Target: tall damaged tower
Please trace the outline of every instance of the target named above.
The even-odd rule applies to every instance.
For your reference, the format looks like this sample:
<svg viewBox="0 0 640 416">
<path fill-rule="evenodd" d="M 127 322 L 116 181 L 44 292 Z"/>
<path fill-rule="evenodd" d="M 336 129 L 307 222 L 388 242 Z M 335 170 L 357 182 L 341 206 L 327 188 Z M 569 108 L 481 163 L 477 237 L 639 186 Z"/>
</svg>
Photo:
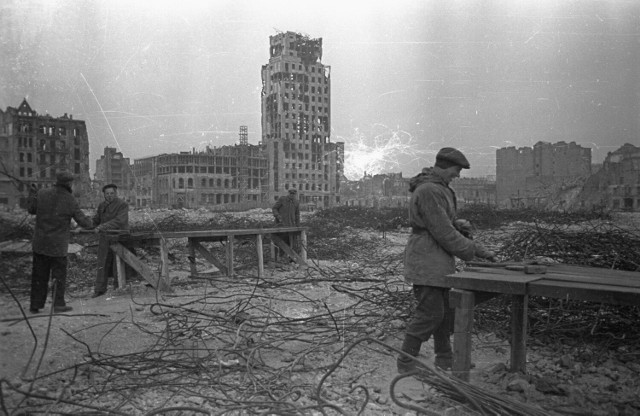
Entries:
<svg viewBox="0 0 640 416">
<path fill-rule="evenodd" d="M 297 189 L 301 202 L 327 208 L 339 204 L 340 179 L 343 175 L 344 143 L 330 143 L 330 67 L 321 63 L 322 51 L 322 38 L 313 39 L 299 33 L 287 32 L 270 37 L 270 57 L 268 65 L 262 65 L 262 142 L 268 162 L 269 177 L 267 194 L 270 199 L 287 193 L 288 189 Z"/>
</svg>

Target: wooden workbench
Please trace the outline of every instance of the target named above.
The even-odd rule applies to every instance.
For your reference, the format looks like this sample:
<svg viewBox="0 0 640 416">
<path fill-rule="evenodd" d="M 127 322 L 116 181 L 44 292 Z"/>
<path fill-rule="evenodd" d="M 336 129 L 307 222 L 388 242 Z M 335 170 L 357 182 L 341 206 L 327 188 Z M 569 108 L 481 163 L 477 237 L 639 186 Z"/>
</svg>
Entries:
<svg viewBox="0 0 640 416">
<path fill-rule="evenodd" d="M 237 240 L 246 240 L 255 241 L 259 278 L 264 276 L 263 241 L 265 237 L 269 239 L 271 246 L 271 256 L 275 261 L 277 247 L 291 259 L 301 265 L 306 265 L 307 257 L 307 248 L 306 227 L 282 227 L 252 229 L 202 230 L 193 231 L 143 232 L 134 233 L 122 232 L 101 234 L 98 250 L 98 261 L 97 274 L 105 273 L 106 268 L 107 254 L 110 249 L 115 254 L 114 259 L 120 287 L 124 287 L 125 282 L 124 263 L 128 264 L 156 289 L 172 292 L 168 267 L 169 261 L 168 257 L 167 240 L 174 238 L 186 238 L 188 242 L 190 269 L 192 276 L 197 274 L 195 258 L 197 254 L 219 269 L 223 273 L 228 276 L 234 276 L 234 246 Z M 150 244 L 159 245 L 160 249 L 160 263 L 159 272 L 155 271 L 129 250 L 126 246 L 146 245 Z M 219 242 L 225 247 L 225 258 L 221 260 L 203 246 L 202 242 Z M 291 244 L 297 240 L 296 244 Z"/>
<path fill-rule="evenodd" d="M 512 299 L 511 334 L 511 371 L 526 372 L 527 308 L 529 296 L 539 296 L 569 300 L 577 300 L 597 302 L 615 305 L 640 305 L 640 272 L 633 272 L 565 265 L 548 265 L 544 274 L 525 274 L 523 270 L 509 270 L 498 267 L 472 267 L 462 272 L 447 276 L 441 283 L 441 287 L 450 287 L 450 305 L 456 309 L 454 329 L 454 358 L 453 371 L 456 376 L 468 381 L 471 358 L 471 336 L 473 328 L 473 313 L 475 305 L 502 294 L 510 295 Z"/>
</svg>

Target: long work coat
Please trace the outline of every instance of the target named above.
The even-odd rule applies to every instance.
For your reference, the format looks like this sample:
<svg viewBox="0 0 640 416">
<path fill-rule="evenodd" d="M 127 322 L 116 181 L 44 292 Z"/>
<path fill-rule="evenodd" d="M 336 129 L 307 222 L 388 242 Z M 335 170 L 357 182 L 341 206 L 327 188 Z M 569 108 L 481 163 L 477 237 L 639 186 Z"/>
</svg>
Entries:
<svg viewBox="0 0 640 416">
<path fill-rule="evenodd" d="M 272 211 L 275 217 L 280 219 L 280 224 L 287 226 L 300 226 L 300 219 L 299 202 L 296 198 L 292 198 L 288 196 L 281 196 L 278 200 L 273 207 Z"/>
<path fill-rule="evenodd" d="M 472 260 L 475 254 L 481 257 L 486 257 L 486 248 L 465 237 L 453 227 L 453 222 L 456 217 L 456 199 L 455 194 L 438 172 L 439 168 L 425 168 L 421 173 L 410 180 L 410 190 L 412 194 L 409 207 L 409 217 L 412 231 L 405 249 L 404 266 L 404 276 L 407 283 L 427 286 L 436 282 L 442 283 L 444 276 L 455 272 L 455 256 L 465 260 Z"/>
<path fill-rule="evenodd" d="M 128 204 L 120 198 L 115 198 L 110 202 L 104 201 L 99 204 L 97 211 L 93 219 L 93 224 L 100 230 L 129 230 L 129 225 L 128 216 L 129 208 Z"/>
<path fill-rule="evenodd" d="M 93 228 L 92 221 L 81 210 L 76 200 L 71 193 L 71 189 L 63 185 L 56 185 L 50 188 L 42 189 L 35 194 L 29 195 L 27 209 L 29 213 L 37 215 L 33 237 L 33 252 L 52 257 L 65 257 L 68 253 L 71 219 L 84 228 Z"/>
</svg>

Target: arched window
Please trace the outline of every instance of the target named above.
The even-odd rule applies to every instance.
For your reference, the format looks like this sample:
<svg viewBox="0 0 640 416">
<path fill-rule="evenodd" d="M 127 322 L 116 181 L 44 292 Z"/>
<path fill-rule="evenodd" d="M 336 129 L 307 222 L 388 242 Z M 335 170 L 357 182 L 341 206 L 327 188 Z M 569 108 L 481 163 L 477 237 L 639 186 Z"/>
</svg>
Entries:
<svg viewBox="0 0 640 416">
<path fill-rule="evenodd" d="M 178 183 L 178 187 L 179 189 L 183 189 L 184 187 L 184 180 L 183 178 L 179 178 Z"/>
<path fill-rule="evenodd" d="M 187 184 L 188 188 L 192 189 L 194 187 L 194 183 L 193 178 L 188 178 Z"/>
<path fill-rule="evenodd" d="M 224 187 L 227 188 L 229 187 L 229 181 L 230 180 L 226 179 L 224 181 Z"/>
<path fill-rule="evenodd" d="M 207 183 L 206 179 L 203 178 L 201 181 L 201 187 L 204 187 L 202 188 L 206 187 L 206 183 Z"/>
<path fill-rule="evenodd" d="M 209 179 L 209 187 L 213 188 L 214 186 L 214 181 L 213 179 Z"/>
<path fill-rule="evenodd" d="M 218 188 L 222 187 L 222 182 L 220 178 L 218 178 L 217 181 L 217 186 Z"/>
</svg>

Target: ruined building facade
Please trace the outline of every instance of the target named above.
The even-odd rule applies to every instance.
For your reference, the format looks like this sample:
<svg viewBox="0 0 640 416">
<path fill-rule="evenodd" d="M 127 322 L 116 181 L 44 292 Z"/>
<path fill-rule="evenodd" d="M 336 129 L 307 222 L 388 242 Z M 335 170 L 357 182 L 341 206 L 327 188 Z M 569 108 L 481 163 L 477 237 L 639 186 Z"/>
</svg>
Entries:
<svg viewBox="0 0 640 416">
<path fill-rule="evenodd" d="M 55 183 L 57 171 L 67 170 L 77 176 L 72 189 L 83 207 L 90 203 L 89 144 L 85 122 L 81 120 L 74 120 L 72 115 L 65 114 L 59 118 L 48 115 L 41 115 L 31 108 L 25 98 L 17 108 L 7 107 L 5 111 L 0 110 L 0 203 L 10 206 L 25 205 L 29 184 L 33 183 L 39 188 L 49 187 Z"/>
<path fill-rule="evenodd" d="M 215 148 L 207 147 L 206 151 L 196 151 L 165 154 L 134 160 L 133 169 L 135 178 L 136 196 L 135 207 L 160 207 L 191 208 L 206 207 L 211 209 L 235 207 L 239 209 L 245 209 L 263 206 L 268 202 L 266 196 L 267 176 L 267 160 L 263 156 L 261 146 L 248 144 L 246 137 L 246 126 L 241 126 L 240 144 Z"/>
<path fill-rule="evenodd" d="M 297 189 L 301 203 L 311 203 L 321 207 L 329 207 L 340 203 L 340 180 L 343 175 L 344 143 L 334 143 L 330 142 L 331 117 L 330 106 L 331 88 L 330 67 L 321 63 L 322 53 L 322 39 L 313 39 L 297 33 L 288 32 L 270 36 L 270 58 L 268 64 L 262 66 L 262 143 L 267 161 L 267 198 L 271 200 L 287 193 L 288 189 Z"/>
<path fill-rule="evenodd" d="M 118 193 L 120 197 L 129 202 L 133 203 L 135 199 L 134 188 L 134 178 L 131 165 L 129 158 L 124 157 L 124 155 L 115 148 L 105 146 L 103 155 L 96 161 L 96 168 L 94 178 L 94 183 L 97 189 L 101 191 L 102 187 L 107 184 L 115 184 L 118 188 Z"/>
<path fill-rule="evenodd" d="M 561 207 L 566 201 L 558 199 L 558 195 L 565 193 L 569 189 L 579 190 L 584 182 L 591 175 L 591 149 L 580 146 L 574 142 L 566 143 L 562 141 L 554 144 L 543 142 L 536 143 L 533 148 L 527 147 L 520 148 L 510 147 L 498 149 L 496 155 L 496 189 L 498 205 L 509 208 L 528 207 L 534 206 L 541 207 Z"/>
<path fill-rule="evenodd" d="M 625 145 L 613 152 L 608 153 L 602 166 L 599 170 L 589 177 L 575 203 L 576 208 L 600 208 L 608 210 L 619 210 L 640 212 L 640 147 L 629 144 Z"/>
</svg>

